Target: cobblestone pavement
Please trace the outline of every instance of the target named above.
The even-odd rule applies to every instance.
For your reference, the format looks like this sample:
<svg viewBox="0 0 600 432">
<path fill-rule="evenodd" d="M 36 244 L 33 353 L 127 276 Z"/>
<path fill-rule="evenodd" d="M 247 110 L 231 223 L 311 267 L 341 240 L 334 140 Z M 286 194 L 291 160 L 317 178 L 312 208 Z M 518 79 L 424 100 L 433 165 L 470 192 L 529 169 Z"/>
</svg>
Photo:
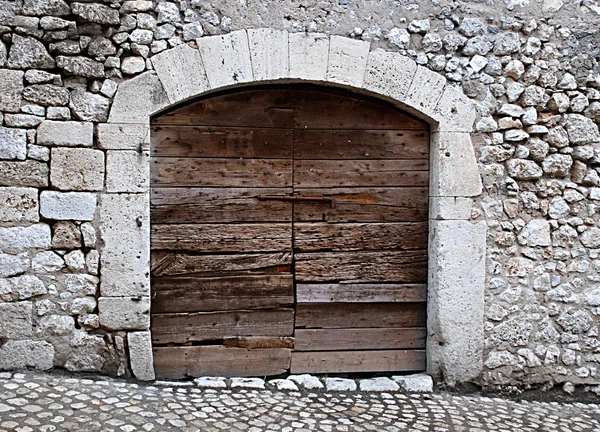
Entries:
<svg viewBox="0 0 600 432">
<path fill-rule="evenodd" d="M 167 430 L 190 431 L 474 431 L 600 431 L 600 404 L 541 402 L 518 402 L 472 395 L 460 396 L 445 393 L 409 394 L 398 392 L 335 392 L 303 390 L 295 392 L 241 388 L 213 389 L 199 388 L 191 383 L 148 385 L 101 377 L 75 378 L 61 375 L 28 372 L 21 374 L 0 373 L 0 431 L 160 431 Z"/>
</svg>

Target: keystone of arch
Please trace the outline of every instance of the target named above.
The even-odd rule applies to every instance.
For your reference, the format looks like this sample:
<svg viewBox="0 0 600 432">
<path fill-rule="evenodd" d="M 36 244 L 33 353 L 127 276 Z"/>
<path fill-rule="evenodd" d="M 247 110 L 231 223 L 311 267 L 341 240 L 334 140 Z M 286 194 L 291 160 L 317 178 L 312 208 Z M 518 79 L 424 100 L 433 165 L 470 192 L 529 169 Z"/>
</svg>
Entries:
<svg viewBox="0 0 600 432">
<path fill-rule="evenodd" d="M 306 82 L 341 87 L 383 99 L 429 123 L 431 128 L 429 276 L 428 287 L 428 336 L 427 345 L 428 373 L 450 385 L 477 380 L 483 368 L 483 307 L 485 275 L 486 223 L 469 221 L 474 198 L 482 194 L 482 185 L 470 136 L 476 114 L 472 103 L 457 86 L 447 83 L 445 77 L 417 64 L 411 59 L 398 53 L 371 49 L 369 42 L 317 33 L 289 33 L 283 30 L 262 28 L 236 31 L 228 34 L 197 39 L 197 49 L 184 44 L 151 57 L 154 69 L 120 84 L 111 109 L 108 123 L 98 125 L 98 145 L 107 150 L 107 161 L 117 152 L 138 153 L 138 157 L 111 159 L 133 161 L 137 180 L 128 185 L 126 181 L 116 182 L 110 193 L 119 195 L 124 207 L 115 206 L 115 217 L 105 223 L 109 225 L 134 212 L 147 222 L 149 213 L 148 164 L 149 124 L 151 116 L 167 108 L 198 96 L 225 89 L 256 84 Z M 134 255 L 143 257 L 138 267 L 146 269 L 144 280 L 136 284 L 136 289 L 113 287 L 119 269 L 130 269 L 136 265 L 119 261 L 118 247 L 110 244 L 129 234 L 120 230 L 119 235 L 103 235 L 106 249 L 115 249 L 102 264 L 102 284 L 114 288 L 100 291 L 104 297 L 149 296 L 149 226 L 136 227 L 124 222 L 124 226 L 138 230 L 131 238 L 142 239 L 133 247 Z M 144 342 L 129 355 L 132 360 L 152 356 L 150 338 L 137 337 Z M 101 324 L 109 328 L 119 327 L 117 312 L 108 309 L 100 312 Z M 127 178 L 131 171 L 130 162 L 106 168 L 116 177 Z M 127 328 L 131 330 L 150 331 L 148 319 Z M 139 379 L 152 379 L 148 366 L 134 368 L 147 372 L 136 374 Z M 133 203 L 137 203 L 136 211 L 123 211 Z M 145 350 L 146 357 L 140 355 L 139 350 Z"/>
</svg>

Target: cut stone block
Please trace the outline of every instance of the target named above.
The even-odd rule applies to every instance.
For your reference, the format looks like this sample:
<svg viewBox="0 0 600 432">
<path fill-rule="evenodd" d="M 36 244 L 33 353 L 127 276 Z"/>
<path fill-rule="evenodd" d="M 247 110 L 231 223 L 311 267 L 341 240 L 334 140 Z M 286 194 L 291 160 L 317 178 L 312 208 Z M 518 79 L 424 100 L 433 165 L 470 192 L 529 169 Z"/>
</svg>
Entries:
<svg viewBox="0 0 600 432">
<path fill-rule="evenodd" d="M 306 389 L 321 389 L 325 387 L 318 377 L 312 375 L 306 374 L 300 375 L 292 375 L 288 376 L 288 379 L 293 381 Z"/>
<path fill-rule="evenodd" d="M 70 146 L 78 146 L 91 147 L 93 143 L 93 123 L 89 122 L 63 121 L 58 121 L 46 120 L 38 127 L 37 134 L 37 143 L 43 145 Z"/>
<path fill-rule="evenodd" d="M 290 78 L 296 78 L 313 81 L 325 81 L 327 73 L 329 52 L 329 39 L 328 35 L 319 33 L 289 33 L 289 58 Z"/>
<path fill-rule="evenodd" d="M 432 196 L 430 199 L 430 219 L 447 220 L 466 220 L 470 219 L 473 206 L 473 199 L 462 197 L 438 197 Z"/>
<path fill-rule="evenodd" d="M 99 297 L 98 304 L 100 326 L 109 330 L 148 330 L 150 323 L 150 301 L 149 297 Z"/>
<path fill-rule="evenodd" d="M 265 380 L 258 378 L 231 378 L 231 388 L 242 388 L 261 389 L 265 389 Z"/>
<path fill-rule="evenodd" d="M 149 157 L 147 153 L 139 153 L 136 151 L 107 151 L 107 165 L 106 186 L 107 192 L 143 192 L 148 191 L 150 174 L 149 172 L 150 168 Z"/>
<path fill-rule="evenodd" d="M 352 379 L 340 378 L 325 378 L 325 385 L 328 391 L 355 391 L 357 388 L 356 382 Z"/>
<path fill-rule="evenodd" d="M 288 32 L 284 30 L 278 30 L 270 28 L 262 28 L 258 29 L 248 29 L 248 39 L 250 46 L 250 56 L 252 60 L 252 71 L 255 81 L 275 80 L 288 77 L 290 68 L 288 54 Z"/>
<path fill-rule="evenodd" d="M 418 66 L 404 102 L 418 112 L 432 117 L 435 109 L 443 93 L 446 82 L 446 78 L 442 75 L 432 71 L 422 66 Z"/>
<path fill-rule="evenodd" d="M 0 221 L 5 222 L 39 222 L 38 190 L 33 188 L 7 187 L 0 187 L 0 203 L 4 203 L 0 207 Z"/>
<path fill-rule="evenodd" d="M 399 385 L 391 379 L 384 377 L 377 377 L 379 378 L 365 379 L 359 381 L 359 385 L 360 391 L 373 392 L 383 392 L 396 391 L 399 389 Z"/>
<path fill-rule="evenodd" d="M 129 356 L 131 368 L 134 375 L 137 379 L 146 381 L 155 379 L 153 363 L 153 355 L 151 337 L 150 332 L 129 332 L 127 336 L 129 351 Z"/>
<path fill-rule="evenodd" d="M 49 169 L 47 163 L 30 160 L 27 160 L 22 162 L 0 161 L 0 185 L 5 186 L 21 186 L 43 187 L 48 186 L 49 180 Z"/>
<path fill-rule="evenodd" d="M 29 368 L 34 368 L 38 370 L 47 370 L 52 369 L 55 354 L 53 345 L 45 341 L 23 340 L 9 340 L 0 347 L 0 370 L 11 370 Z"/>
<path fill-rule="evenodd" d="M 225 377 L 200 377 L 195 379 L 194 380 L 195 384 L 200 387 L 207 388 L 227 388 L 227 383 L 226 385 Z"/>
<path fill-rule="evenodd" d="M 417 69 L 417 64 L 410 58 L 397 53 L 380 50 L 370 52 L 366 69 L 363 86 L 364 89 L 401 101 L 405 99 Z"/>
<path fill-rule="evenodd" d="M 113 104 L 109 116 L 109 123 L 130 123 L 147 124 L 150 115 L 170 105 L 168 97 L 159 79 L 155 73 L 149 71 L 129 80 L 125 81 L 120 84 L 113 100 Z"/>
<path fill-rule="evenodd" d="M 0 250 L 10 253 L 11 252 L 19 252 L 31 248 L 36 248 L 45 249 L 50 248 L 51 240 L 50 227 L 45 224 L 37 224 L 26 227 L 20 227 L 0 228 Z"/>
<path fill-rule="evenodd" d="M 331 36 L 330 41 L 327 76 L 327 81 L 353 86 L 359 88 L 362 86 L 370 48 L 370 43 L 365 41 L 351 39 L 339 36 Z"/>
<path fill-rule="evenodd" d="M 23 160 L 26 158 L 27 150 L 27 145 L 26 130 L 12 128 L 0 127 L 0 159 L 14 159 Z"/>
<path fill-rule="evenodd" d="M 93 219 L 97 204 L 97 197 L 95 193 L 83 192 L 65 192 L 43 191 L 40 196 L 41 215 L 47 219 L 62 220 L 73 220 L 88 221 Z"/>
<path fill-rule="evenodd" d="M 23 253 L 16 255 L 0 253 L 0 278 L 4 278 L 17 275 L 22 273 L 26 271 L 30 268 L 30 260 L 27 253 Z"/>
<path fill-rule="evenodd" d="M 104 155 L 103 151 L 89 149 L 77 148 L 53 148 L 51 152 L 51 169 L 50 176 L 51 184 L 58 189 L 63 190 L 88 191 L 102 191 L 104 184 L 104 176 L 105 172 Z"/>
<path fill-rule="evenodd" d="M 225 35 L 199 38 L 198 37 L 197 42 L 205 68 L 209 84 L 212 89 L 252 81 L 253 77 L 248 41 L 248 37 L 245 30 L 239 30 Z"/>
<path fill-rule="evenodd" d="M 409 392 L 416 392 L 420 393 L 431 392 L 433 391 L 433 379 L 428 374 L 420 373 L 422 374 L 417 374 L 402 376 L 393 376 L 392 379 L 398 383 L 403 389 Z"/>
<path fill-rule="evenodd" d="M 473 131 L 473 126 L 476 116 L 476 111 L 473 103 L 462 91 L 460 86 L 452 85 L 447 85 L 438 103 L 433 116 L 439 123 L 438 132 L 446 131 L 455 132 L 469 132 Z"/>
<path fill-rule="evenodd" d="M 0 69 L 0 111 L 5 112 L 19 112 L 22 101 L 23 88 L 24 88 L 23 82 L 24 72 L 20 71 L 5 69 Z"/>
<path fill-rule="evenodd" d="M 28 301 L 22 301 L 24 302 L 10 303 L 0 303 L 0 338 L 17 339 L 23 339 L 29 337 L 33 334 L 33 325 L 32 316 L 33 310 L 32 303 Z"/>
<path fill-rule="evenodd" d="M 147 148 L 150 142 L 150 129 L 148 124 L 112 124 L 98 124 L 98 144 L 99 148 L 109 150 L 139 150 Z"/>
</svg>

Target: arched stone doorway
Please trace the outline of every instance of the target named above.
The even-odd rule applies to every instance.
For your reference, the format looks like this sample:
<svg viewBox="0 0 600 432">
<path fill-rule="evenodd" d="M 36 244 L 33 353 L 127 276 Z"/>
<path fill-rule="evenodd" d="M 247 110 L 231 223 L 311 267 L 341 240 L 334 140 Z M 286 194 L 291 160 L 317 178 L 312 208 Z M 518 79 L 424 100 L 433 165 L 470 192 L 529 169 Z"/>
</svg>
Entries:
<svg viewBox="0 0 600 432">
<path fill-rule="evenodd" d="M 149 379 L 154 377 L 149 312 L 150 306 L 149 166 L 147 152 L 150 116 L 187 99 L 226 89 L 260 83 L 312 83 L 343 87 L 384 100 L 430 124 L 430 194 L 427 333 L 427 372 L 450 385 L 478 377 L 483 367 L 483 297 L 485 278 L 485 222 L 470 222 L 472 198 L 481 194 L 482 188 L 470 136 L 475 116 L 474 107 L 459 88 L 447 83 L 444 77 L 418 65 L 412 60 L 399 54 L 371 49 L 368 42 L 321 34 L 290 33 L 271 29 L 237 30 L 226 35 L 198 39 L 198 49 L 183 45 L 154 56 L 152 62 L 157 72 L 148 72 L 121 84 L 116 94 L 107 125 L 98 125 L 98 138 L 107 150 L 107 162 L 115 176 L 122 170 L 121 181 L 110 186 L 100 202 L 104 248 L 102 257 L 102 293 L 98 305 L 101 324 L 107 328 L 128 331 L 131 368 L 139 379 Z"/>
</svg>

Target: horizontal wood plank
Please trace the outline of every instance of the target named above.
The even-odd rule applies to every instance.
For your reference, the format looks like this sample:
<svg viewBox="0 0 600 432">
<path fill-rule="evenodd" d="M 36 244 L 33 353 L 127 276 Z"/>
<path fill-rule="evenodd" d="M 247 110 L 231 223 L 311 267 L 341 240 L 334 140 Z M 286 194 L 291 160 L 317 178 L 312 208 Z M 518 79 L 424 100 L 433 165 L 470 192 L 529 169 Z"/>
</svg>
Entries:
<svg viewBox="0 0 600 432">
<path fill-rule="evenodd" d="M 294 337 L 228 337 L 223 339 L 223 345 L 229 347 L 234 347 L 250 349 L 286 348 L 293 349 L 294 347 Z"/>
<path fill-rule="evenodd" d="M 151 226 L 151 249 L 200 251 L 206 253 L 223 252 L 257 252 L 290 251 L 292 244 L 292 223 L 278 223 L 258 224 L 253 224 L 155 224 Z"/>
<path fill-rule="evenodd" d="M 292 220 L 292 202 L 265 200 L 260 200 L 256 197 L 261 194 L 270 195 L 292 194 L 292 188 L 180 188 L 154 187 L 151 192 L 151 221 L 158 224 L 183 223 L 212 223 L 249 222 L 288 222 Z"/>
<path fill-rule="evenodd" d="M 415 130 L 367 130 L 356 127 L 351 130 L 336 129 L 332 130 L 325 129 L 319 130 L 316 125 L 311 128 L 294 130 L 294 159 L 326 159 L 330 160 L 351 159 L 359 160 L 364 159 L 412 159 L 429 160 L 429 134 L 425 129 Z"/>
<path fill-rule="evenodd" d="M 380 350 L 376 351 L 340 351 L 292 352 L 291 373 L 332 373 L 389 372 L 422 371 L 426 369 L 426 359 L 425 350 Z"/>
<path fill-rule="evenodd" d="M 424 302 L 427 298 L 427 288 L 426 284 L 312 284 L 298 283 L 296 286 L 296 297 L 298 303 L 326 303 L 330 302 L 339 303 L 380 303 L 387 302 L 391 303 L 408 302 Z"/>
<path fill-rule="evenodd" d="M 319 222 L 311 223 L 299 223 L 294 223 L 294 249 L 298 251 L 341 250 L 347 251 L 354 250 L 371 250 L 394 249 L 408 250 L 413 249 L 426 249 L 428 241 L 428 222 L 388 223 L 343 223 L 335 224 Z"/>
<path fill-rule="evenodd" d="M 427 250 L 411 250 L 409 251 L 328 252 L 299 253 L 295 255 L 296 281 L 330 281 L 363 283 L 376 282 L 423 283 L 427 282 Z"/>
<path fill-rule="evenodd" d="M 187 346 L 185 347 L 155 347 L 153 351 L 155 372 L 158 379 L 181 379 L 189 377 L 212 376 L 235 376 L 239 377 L 252 376 L 262 376 L 279 375 L 288 371 L 290 367 L 291 349 L 264 349 L 250 350 L 246 349 L 220 346 Z"/>
<path fill-rule="evenodd" d="M 152 279 L 152 313 L 161 313 L 192 312 L 266 308 L 273 308 L 294 304 L 294 294 L 293 277 L 289 275 L 262 275 L 258 276 L 246 275 L 247 276 L 206 278 L 181 276 L 169 277 L 158 277 Z"/>
<path fill-rule="evenodd" d="M 293 150 L 293 130 L 273 129 L 203 127 L 178 125 L 176 126 L 156 126 L 152 128 L 152 135 L 151 156 L 156 157 L 164 156 L 183 157 L 254 158 L 279 159 L 291 158 Z"/>
<path fill-rule="evenodd" d="M 333 351 L 356 350 L 387 349 L 425 349 L 427 332 L 425 328 L 355 328 L 353 329 L 296 329 L 295 334 L 294 347 L 296 351 Z"/>
<path fill-rule="evenodd" d="M 322 304 L 305 303 L 297 305 L 295 325 L 296 329 L 325 328 L 388 328 L 421 327 L 426 326 L 426 305 L 422 303 L 359 303 L 355 304 L 343 303 L 326 303 Z"/>
<path fill-rule="evenodd" d="M 337 187 L 375 187 L 383 185 L 388 186 L 417 187 L 427 187 L 429 183 L 428 161 L 423 159 L 409 159 L 405 160 L 294 160 L 294 187 L 324 188 Z"/>
<path fill-rule="evenodd" d="M 219 158 L 184 158 L 156 157 L 151 159 L 151 169 L 152 187 L 159 187 L 163 186 L 174 187 L 188 186 L 193 187 L 205 186 L 212 187 L 286 187 L 292 185 L 292 164 L 291 159 L 241 159 Z"/>
<path fill-rule="evenodd" d="M 233 275 L 240 272 L 267 272 L 271 273 L 280 271 L 283 268 L 287 267 L 289 273 L 289 267 L 292 261 L 291 253 L 287 252 L 279 253 L 251 254 L 216 255 L 194 255 L 171 253 L 165 255 L 159 254 L 153 257 L 151 269 L 153 276 L 196 274 L 200 274 L 204 273 L 204 276 L 209 276 L 216 273 L 220 276 Z"/>
<path fill-rule="evenodd" d="M 232 336 L 292 336 L 294 323 L 294 309 L 282 308 L 281 309 L 247 310 L 199 313 L 152 314 L 152 339 L 154 344 L 162 345 L 169 344 L 182 344 L 187 342 L 217 340 Z"/>
<path fill-rule="evenodd" d="M 381 188 L 326 188 L 320 189 L 298 188 L 294 191 L 306 196 L 323 195 L 335 199 L 335 207 L 326 202 L 315 202 L 307 201 L 294 206 L 294 220 L 298 222 L 311 221 L 344 222 L 369 222 L 426 221 L 428 217 L 428 187 L 418 188 L 414 187 L 398 188 L 379 187 Z"/>
</svg>

